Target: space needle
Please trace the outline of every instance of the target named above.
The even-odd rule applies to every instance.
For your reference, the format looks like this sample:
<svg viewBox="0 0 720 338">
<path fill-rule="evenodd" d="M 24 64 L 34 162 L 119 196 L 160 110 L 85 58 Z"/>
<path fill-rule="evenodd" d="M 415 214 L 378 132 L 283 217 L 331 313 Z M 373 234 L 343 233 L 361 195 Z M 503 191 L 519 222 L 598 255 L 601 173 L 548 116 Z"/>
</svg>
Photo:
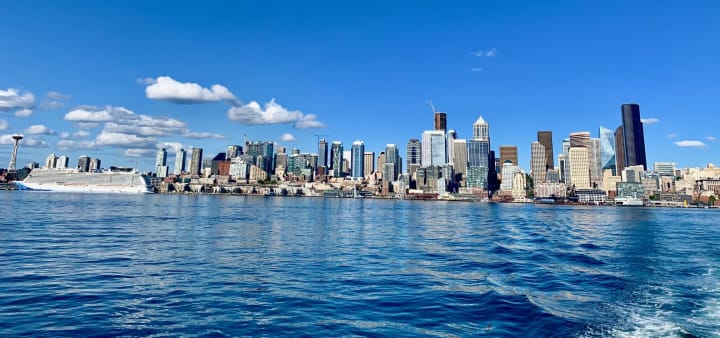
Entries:
<svg viewBox="0 0 720 338">
<path fill-rule="evenodd" d="M 18 134 L 11 136 L 14 140 L 14 146 L 10 161 L 8 168 L 8 172 L 16 172 L 16 160 L 19 141 L 23 139 L 23 135 Z"/>
</svg>

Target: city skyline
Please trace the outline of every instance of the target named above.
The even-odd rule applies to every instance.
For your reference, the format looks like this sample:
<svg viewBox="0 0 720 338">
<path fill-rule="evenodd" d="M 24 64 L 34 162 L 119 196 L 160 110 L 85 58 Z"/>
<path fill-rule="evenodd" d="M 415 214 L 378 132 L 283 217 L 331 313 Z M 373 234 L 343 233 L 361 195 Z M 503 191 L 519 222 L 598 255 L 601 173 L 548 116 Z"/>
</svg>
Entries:
<svg viewBox="0 0 720 338">
<path fill-rule="evenodd" d="M 82 154 L 102 159 L 104 165 L 132 165 L 138 161 L 141 170 L 153 170 L 158 149 L 165 147 L 173 160 L 176 149 L 204 148 L 204 158 L 211 158 L 232 144 L 244 145 L 246 139 L 277 142 L 277 146 L 316 154 L 318 135 L 330 142 L 341 140 L 348 150 L 353 140 L 363 140 L 366 151 L 383 152 L 387 144 L 398 144 L 401 155 L 410 139 L 421 139 L 423 131 L 435 129 L 435 112 L 444 112 L 445 129 L 457 131 L 457 139 L 473 139 L 472 123 L 482 116 L 491 126 L 491 147 L 497 154 L 501 145 L 517 145 L 519 167 L 530 170 L 531 148 L 538 131 L 552 131 L 553 154 L 562 154 L 561 143 L 571 132 L 589 131 L 594 138 L 600 125 L 614 130 L 621 125 L 620 104 L 636 103 L 641 106 L 647 162 L 675 162 L 680 167 L 719 162 L 713 124 L 697 123 L 712 118 L 717 107 L 706 98 L 718 90 L 717 48 L 711 43 L 718 30 L 709 18 L 720 10 L 713 6 L 650 6 L 646 3 L 569 6 L 528 3 L 521 7 L 498 4 L 393 4 L 386 7 L 362 6 L 349 15 L 347 4 L 308 8 L 298 5 L 226 4 L 228 13 L 178 6 L 165 12 L 161 4 L 132 3 L 121 5 L 40 2 L 7 6 L 7 18 L 0 27 L 9 37 L 0 64 L 0 159 L 10 159 L 12 134 L 23 133 L 16 166 L 43 161 L 50 152 L 76 159 Z M 567 34 L 543 47 L 536 38 L 557 36 L 576 25 L 586 34 Z M 264 22 L 253 15 L 272 9 L 282 24 Z M 692 21 L 695 26 L 670 29 L 663 24 L 665 19 Z M 435 15 L 455 18 L 442 25 L 417 25 Z M 636 53 L 616 53 L 621 46 L 634 46 Z M 84 25 L 67 24 L 66 17 L 83 19 Z M 608 29 L 621 21 L 625 28 Z M 34 25 L 21 22 L 32 16 Z M 634 12 L 632 23 L 624 12 Z M 371 20 L 377 24 L 367 28 L 365 21 Z M 199 18 L 205 13 L 213 22 Z M 398 14 L 404 19 L 395 26 Z M 97 33 L 88 26 L 101 27 Z M 572 52 L 561 47 L 573 45 Z M 239 43 L 223 43 L 238 38 Z"/>
</svg>

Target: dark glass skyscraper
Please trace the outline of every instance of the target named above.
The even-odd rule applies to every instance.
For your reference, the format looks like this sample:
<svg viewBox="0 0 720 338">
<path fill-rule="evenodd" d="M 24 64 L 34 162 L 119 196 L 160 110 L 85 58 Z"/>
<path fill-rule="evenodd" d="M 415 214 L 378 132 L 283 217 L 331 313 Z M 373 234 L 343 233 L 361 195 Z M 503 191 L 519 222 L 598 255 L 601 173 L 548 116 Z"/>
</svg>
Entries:
<svg viewBox="0 0 720 338">
<path fill-rule="evenodd" d="M 625 149 L 622 124 L 615 131 L 615 148 L 616 170 L 616 175 L 620 175 L 620 174 L 624 169 L 626 167 L 625 162 Z"/>
<path fill-rule="evenodd" d="M 625 160 L 625 166 L 643 165 L 644 168 L 647 169 L 647 165 L 645 149 L 643 125 L 640 119 L 640 114 L 639 105 L 635 104 L 623 104 L 621 107 L 623 134 L 625 152 L 624 156 Z"/>
<path fill-rule="evenodd" d="M 324 139 L 320 139 L 318 143 L 318 167 L 322 166 L 327 167 L 328 165 L 328 145 L 326 140 Z"/>
<path fill-rule="evenodd" d="M 446 113 L 442 112 L 435 112 L 434 116 L 435 126 L 435 130 L 446 131 L 447 131 L 447 117 Z"/>
<path fill-rule="evenodd" d="M 547 170 L 554 169 L 554 157 L 552 135 L 552 131 L 538 131 L 537 136 L 537 140 L 540 144 L 544 146 L 545 150 L 546 163 L 545 168 Z"/>
</svg>

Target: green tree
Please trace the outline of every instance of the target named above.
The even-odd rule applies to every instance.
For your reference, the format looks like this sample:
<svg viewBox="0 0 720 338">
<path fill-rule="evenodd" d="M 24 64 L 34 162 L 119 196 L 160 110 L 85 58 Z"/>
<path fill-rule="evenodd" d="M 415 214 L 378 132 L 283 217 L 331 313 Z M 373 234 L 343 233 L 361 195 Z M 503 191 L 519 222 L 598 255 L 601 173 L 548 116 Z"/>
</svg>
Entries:
<svg viewBox="0 0 720 338">
<path fill-rule="evenodd" d="M 711 195 L 708 199 L 708 205 L 710 206 L 714 206 L 717 199 L 716 199 L 715 195 Z"/>
</svg>

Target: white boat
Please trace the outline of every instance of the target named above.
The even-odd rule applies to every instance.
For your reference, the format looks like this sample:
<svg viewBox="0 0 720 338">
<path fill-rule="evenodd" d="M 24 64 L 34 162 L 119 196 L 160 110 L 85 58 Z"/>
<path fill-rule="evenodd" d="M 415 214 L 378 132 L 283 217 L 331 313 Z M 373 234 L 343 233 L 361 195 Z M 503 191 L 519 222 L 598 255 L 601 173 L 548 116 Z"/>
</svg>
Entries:
<svg viewBox="0 0 720 338">
<path fill-rule="evenodd" d="M 22 181 L 15 182 L 19 190 L 31 190 L 61 192 L 102 193 L 154 193 L 153 189 L 146 177 L 133 170 L 125 168 L 114 168 L 99 172 L 81 172 L 76 169 L 35 169 Z"/>
<path fill-rule="evenodd" d="M 615 198 L 615 205 L 620 206 L 641 206 L 645 205 L 643 200 L 639 198 L 629 197 L 617 197 L 619 198 Z"/>
</svg>

